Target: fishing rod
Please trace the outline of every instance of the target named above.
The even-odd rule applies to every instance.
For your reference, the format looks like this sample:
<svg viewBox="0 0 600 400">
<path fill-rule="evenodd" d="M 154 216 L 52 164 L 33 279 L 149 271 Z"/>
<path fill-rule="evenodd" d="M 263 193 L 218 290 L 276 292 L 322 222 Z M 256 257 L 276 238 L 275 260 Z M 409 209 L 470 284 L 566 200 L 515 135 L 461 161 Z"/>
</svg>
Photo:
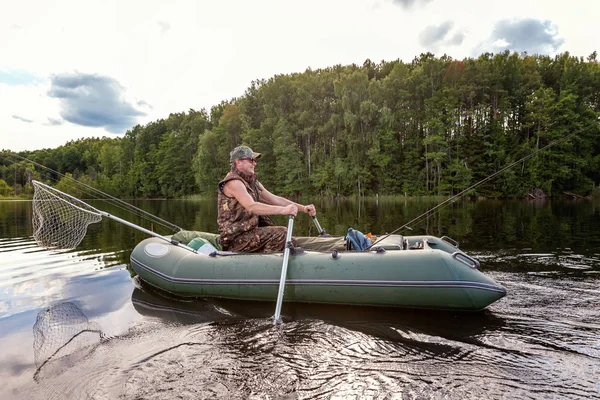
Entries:
<svg viewBox="0 0 600 400">
<path fill-rule="evenodd" d="M 13 157 L 33 164 L 38 167 L 45 169 L 67 180 L 71 183 L 77 184 L 92 191 L 93 192 L 84 192 L 93 197 L 99 194 L 104 196 L 114 202 L 113 205 L 123 210 L 130 211 L 134 214 L 141 217 L 146 218 L 172 230 L 176 232 L 181 230 L 180 227 L 170 222 L 160 218 L 144 210 L 122 200 L 106 193 L 89 185 L 36 162 L 27 158 L 14 153 L 6 153 Z M 2 153 L 0 153 L 0 158 L 2 157 Z M 109 202 L 108 200 L 104 199 L 102 200 Z"/>
<path fill-rule="evenodd" d="M 393 231 L 376 240 L 373 244 L 365 249 L 365 252 L 379 242 L 401 230 L 407 228 L 413 230 L 409 226 L 438 209 L 439 209 L 462 196 L 480 185 L 490 180 L 496 176 L 518 164 L 519 164 L 545 150 L 561 142 L 565 141 L 570 137 L 585 131 L 598 124 L 596 122 L 579 130 L 564 136 L 554 141 L 526 156 L 516 161 L 511 163 L 505 167 L 463 190 L 457 194 L 449 198 L 415 218 Z"/>
</svg>

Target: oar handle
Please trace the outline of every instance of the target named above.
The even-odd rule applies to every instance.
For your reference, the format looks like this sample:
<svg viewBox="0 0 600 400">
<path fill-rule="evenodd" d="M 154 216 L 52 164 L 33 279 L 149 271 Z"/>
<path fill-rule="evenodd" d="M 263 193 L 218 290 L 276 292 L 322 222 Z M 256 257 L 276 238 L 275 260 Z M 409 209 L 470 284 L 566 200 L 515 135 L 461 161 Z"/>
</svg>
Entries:
<svg viewBox="0 0 600 400">
<path fill-rule="evenodd" d="M 289 259 L 290 250 L 292 235 L 294 215 L 290 215 L 288 225 L 287 231 L 286 242 L 284 252 L 284 256 L 281 274 L 279 286 L 279 290 L 277 300 L 275 313 L 274 318 L 274 325 L 280 321 L 281 310 L 286 278 Z"/>
</svg>

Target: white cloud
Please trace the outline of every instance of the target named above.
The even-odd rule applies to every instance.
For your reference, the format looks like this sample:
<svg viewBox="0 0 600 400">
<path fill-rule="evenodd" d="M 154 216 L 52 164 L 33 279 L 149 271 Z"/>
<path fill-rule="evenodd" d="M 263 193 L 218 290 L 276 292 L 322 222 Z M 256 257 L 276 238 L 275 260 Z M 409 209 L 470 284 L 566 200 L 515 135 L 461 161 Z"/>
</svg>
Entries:
<svg viewBox="0 0 600 400">
<path fill-rule="evenodd" d="M 501 39 L 497 39 L 492 42 L 491 45 L 494 48 L 499 50 L 510 46 L 512 44 L 504 39 L 502 37 Z"/>
<path fill-rule="evenodd" d="M 128 102 L 125 97 L 124 89 L 116 80 L 106 76 L 76 73 L 72 74 L 51 75 L 51 87 L 48 93 L 49 97 L 58 99 L 61 107 L 60 116 L 67 121 L 85 127 L 102 127 L 112 133 L 123 133 L 129 128 L 137 124 L 138 117 L 145 115 L 144 111 Z M 145 101 L 138 101 L 137 104 L 145 104 Z"/>
<path fill-rule="evenodd" d="M 11 116 L 15 119 L 19 120 L 23 122 L 30 123 L 34 121 L 28 119 L 15 114 L 14 114 Z"/>
<path fill-rule="evenodd" d="M 560 38 L 556 29 L 550 21 L 544 21 L 531 18 L 517 20 L 503 20 L 496 23 L 492 35 L 493 39 L 499 38 L 501 40 L 505 40 L 507 44 L 506 48 L 517 52 L 526 51 L 533 53 L 540 53 L 545 54 L 557 51 L 564 42 L 564 39 Z"/>
<path fill-rule="evenodd" d="M 392 0 L 392 3 L 399 6 L 403 7 L 405 9 L 409 10 L 417 6 L 424 6 L 432 1 L 433 0 Z"/>
<path fill-rule="evenodd" d="M 83 2 L 77 0 L 65 1 L 25 0 L 11 3 L 0 15 L 0 147 L 18 150 L 57 146 L 79 137 L 110 135 L 106 129 L 76 125 L 61 116 L 60 99 L 48 97 L 51 76 L 70 74 L 98 75 L 119 83 L 129 105 L 144 106 L 145 115 L 135 120 L 144 123 L 167 117 L 169 113 L 211 107 L 223 100 L 242 95 L 252 80 L 280 74 L 350 63 L 362 64 L 367 57 L 373 61 L 401 59 L 409 61 L 428 49 L 418 41 L 426 27 L 452 25 L 435 48 L 436 55 L 446 53 L 455 58 L 469 57 L 485 37 L 492 40 L 509 39 L 492 36 L 494 28 L 499 21 L 529 19 L 551 22 L 564 42 L 559 49 L 585 56 L 600 48 L 599 36 L 589 34 L 587 27 L 594 25 L 600 6 L 593 2 L 573 0 L 568 8 L 543 1 L 524 1 L 507 0 L 501 3 L 474 1 L 458 1 L 335 0 L 329 1 L 311 0 L 293 3 L 270 0 L 209 2 L 184 0 L 170 2 L 131 0 L 124 2 L 114 0 Z M 17 85 L 3 84 L 2 73 L 15 72 L 29 78 Z M 18 135 L 37 139 L 26 143 Z M 15 119 L 13 114 L 32 122 Z"/>
<path fill-rule="evenodd" d="M 171 29 L 171 27 L 169 23 L 162 21 L 158 21 L 158 24 L 162 33 L 164 33 L 169 30 Z"/>
</svg>

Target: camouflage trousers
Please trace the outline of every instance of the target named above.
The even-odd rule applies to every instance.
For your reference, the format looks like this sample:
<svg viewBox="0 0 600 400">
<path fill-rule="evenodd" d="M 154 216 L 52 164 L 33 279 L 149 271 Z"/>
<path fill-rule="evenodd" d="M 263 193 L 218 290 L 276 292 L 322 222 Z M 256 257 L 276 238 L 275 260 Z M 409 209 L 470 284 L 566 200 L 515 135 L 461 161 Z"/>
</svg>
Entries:
<svg viewBox="0 0 600 400">
<path fill-rule="evenodd" d="M 268 253 L 281 252 L 284 250 L 287 233 L 287 227 L 281 226 L 265 226 L 263 227 L 258 227 L 237 236 L 232 240 L 227 249 L 228 251 L 237 252 L 255 253 L 256 252 Z M 294 238 L 291 242 L 295 245 Z"/>
</svg>

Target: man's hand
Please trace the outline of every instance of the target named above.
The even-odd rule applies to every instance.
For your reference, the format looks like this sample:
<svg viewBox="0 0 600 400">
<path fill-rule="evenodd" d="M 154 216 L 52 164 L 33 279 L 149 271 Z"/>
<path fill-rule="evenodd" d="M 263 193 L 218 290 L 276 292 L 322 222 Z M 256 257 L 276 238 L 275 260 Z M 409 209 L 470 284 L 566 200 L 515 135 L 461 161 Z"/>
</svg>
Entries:
<svg viewBox="0 0 600 400">
<path fill-rule="evenodd" d="M 293 215 L 294 217 L 296 216 L 298 211 L 298 207 L 297 206 L 293 204 L 290 204 L 284 207 L 285 212 L 282 214 L 287 215 Z"/>
<path fill-rule="evenodd" d="M 308 205 L 307 204 L 304 208 L 304 212 L 308 214 L 312 217 L 316 216 L 316 209 L 314 205 L 312 204 Z"/>
</svg>

